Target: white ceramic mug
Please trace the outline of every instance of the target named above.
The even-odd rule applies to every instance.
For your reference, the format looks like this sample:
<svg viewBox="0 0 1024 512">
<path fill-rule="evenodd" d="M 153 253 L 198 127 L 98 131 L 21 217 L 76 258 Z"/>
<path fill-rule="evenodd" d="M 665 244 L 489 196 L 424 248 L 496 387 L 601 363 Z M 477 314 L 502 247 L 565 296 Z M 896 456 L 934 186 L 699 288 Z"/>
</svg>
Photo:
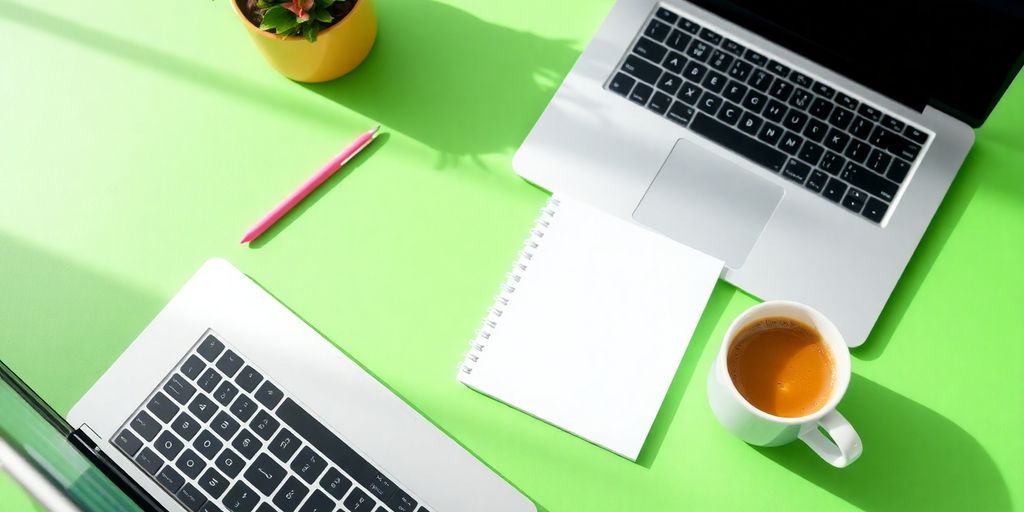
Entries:
<svg viewBox="0 0 1024 512">
<path fill-rule="evenodd" d="M 708 398 L 714 414 L 724 427 L 748 443 L 761 446 L 777 446 L 791 442 L 799 438 L 827 462 L 836 467 L 846 467 L 862 454 L 862 443 L 854 428 L 835 408 L 847 390 L 851 375 L 851 366 L 849 350 L 841 334 L 832 322 L 821 313 L 803 304 L 787 301 L 770 301 L 750 308 L 736 319 L 725 334 L 724 341 L 708 379 Z M 834 379 L 831 396 L 821 408 L 809 415 L 794 418 L 771 415 L 753 406 L 739 393 L 730 376 L 727 366 L 727 356 L 737 333 L 743 328 L 761 319 L 781 316 L 801 321 L 817 330 L 831 353 L 834 366 Z M 819 427 L 828 433 L 828 438 L 820 431 Z"/>
</svg>

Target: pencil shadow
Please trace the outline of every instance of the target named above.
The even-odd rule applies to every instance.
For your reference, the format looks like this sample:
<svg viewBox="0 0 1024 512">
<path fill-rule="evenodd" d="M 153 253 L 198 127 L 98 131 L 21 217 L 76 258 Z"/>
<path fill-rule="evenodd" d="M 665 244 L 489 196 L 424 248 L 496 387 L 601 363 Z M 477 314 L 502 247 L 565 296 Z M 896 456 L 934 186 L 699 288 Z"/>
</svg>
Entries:
<svg viewBox="0 0 1024 512">
<path fill-rule="evenodd" d="M 725 310 L 737 291 L 735 287 L 719 279 L 712 293 L 670 386 L 646 440 L 636 461 L 641 466 L 650 469 L 661 448 L 669 428 L 679 408 L 680 402 L 693 378 L 696 366 L 711 338 Z"/>
<path fill-rule="evenodd" d="M 357 70 L 342 79 L 320 84 L 302 84 L 308 89 L 414 139 L 440 152 L 438 168 L 451 167 L 463 157 L 510 151 L 521 143 L 579 54 L 567 41 L 546 38 L 493 24 L 450 6 L 430 0 L 394 0 L 378 3 L 380 14 L 380 34 L 369 57 Z"/>
<path fill-rule="evenodd" d="M 899 511 L 916 510 L 939 511 L 1005 511 L 1013 509 L 1007 484 L 993 460 L 980 443 L 962 428 L 933 410 L 861 376 L 854 374 L 846 396 L 839 408 L 855 427 L 864 442 L 864 452 L 860 459 L 845 469 L 833 469 L 802 443 L 796 442 L 780 447 L 756 449 L 768 458 L 857 507 L 869 511 Z"/>
<path fill-rule="evenodd" d="M 299 203 L 289 211 L 261 235 L 248 244 L 251 249 L 260 249 L 271 241 L 302 215 L 306 211 L 311 208 L 326 194 L 349 176 L 354 173 L 369 159 L 386 144 L 390 137 L 389 133 L 381 132 L 371 144 L 364 149 Z"/>
</svg>

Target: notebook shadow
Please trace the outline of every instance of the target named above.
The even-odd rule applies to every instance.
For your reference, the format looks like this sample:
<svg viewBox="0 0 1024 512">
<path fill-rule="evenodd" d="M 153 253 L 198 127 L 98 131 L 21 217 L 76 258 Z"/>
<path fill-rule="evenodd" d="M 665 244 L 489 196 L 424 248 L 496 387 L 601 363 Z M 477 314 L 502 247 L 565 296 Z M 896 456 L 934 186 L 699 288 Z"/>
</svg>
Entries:
<svg viewBox="0 0 1024 512">
<path fill-rule="evenodd" d="M 261 235 L 249 244 L 250 249 L 258 249 L 268 244 L 305 212 L 312 207 L 331 190 L 356 171 L 378 151 L 385 145 L 390 138 L 390 134 L 382 131 L 371 144 L 366 147 L 346 164 L 276 222 Z"/>
<path fill-rule="evenodd" d="M 662 445 L 679 407 L 680 402 L 694 376 L 695 368 L 704 350 L 711 340 L 713 333 L 729 303 L 737 291 L 735 287 L 719 279 L 716 284 L 684 355 L 665 397 L 646 440 L 636 461 L 641 466 L 650 469 Z"/>
<path fill-rule="evenodd" d="M 438 2 L 419 0 L 395 0 L 379 3 L 380 31 L 375 47 L 365 62 L 353 72 L 342 79 L 320 84 L 301 84 L 308 89 L 414 139 L 440 152 L 437 168 L 449 168 L 465 157 L 509 151 L 520 144 L 579 54 L 567 41 L 550 39 L 490 23 L 458 9 Z"/>
<path fill-rule="evenodd" d="M 936 213 L 888 300 L 866 341 L 863 345 L 850 351 L 852 355 L 862 360 L 874 360 L 884 352 L 905 314 L 943 249 L 985 177 L 973 163 L 977 159 L 978 151 L 984 151 L 982 144 L 976 144 L 963 164 L 963 171 L 959 172 Z"/>
<path fill-rule="evenodd" d="M 832 468 L 800 442 L 774 448 L 755 448 L 765 456 L 855 506 L 868 511 L 896 511 L 917 510 L 940 511 L 1004 511 L 1012 509 L 1008 487 L 994 461 L 977 440 L 962 428 L 933 410 L 855 373 L 840 409 L 856 428 L 864 443 L 864 451 L 861 458 L 845 469 Z"/>
</svg>

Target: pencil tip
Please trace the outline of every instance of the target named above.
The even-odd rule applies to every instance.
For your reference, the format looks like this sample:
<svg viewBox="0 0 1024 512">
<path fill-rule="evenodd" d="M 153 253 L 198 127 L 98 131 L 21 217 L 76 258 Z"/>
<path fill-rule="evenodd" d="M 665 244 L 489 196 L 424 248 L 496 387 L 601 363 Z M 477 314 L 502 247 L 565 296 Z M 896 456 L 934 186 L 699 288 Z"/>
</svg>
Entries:
<svg viewBox="0 0 1024 512">
<path fill-rule="evenodd" d="M 376 136 L 382 126 L 378 125 L 370 131 L 370 133 L 372 136 Z"/>
<path fill-rule="evenodd" d="M 248 234 L 241 239 L 239 243 L 241 244 L 245 244 L 251 241 L 252 240 Z"/>
</svg>

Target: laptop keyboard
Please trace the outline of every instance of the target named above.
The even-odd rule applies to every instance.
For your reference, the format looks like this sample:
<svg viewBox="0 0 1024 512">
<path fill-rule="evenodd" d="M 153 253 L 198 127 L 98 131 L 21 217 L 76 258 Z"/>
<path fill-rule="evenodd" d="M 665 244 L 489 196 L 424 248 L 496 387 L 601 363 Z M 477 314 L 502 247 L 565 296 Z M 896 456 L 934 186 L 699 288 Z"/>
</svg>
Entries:
<svg viewBox="0 0 1024 512">
<path fill-rule="evenodd" d="M 232 511 L 285 512 L 429 512 L 423 506 L 329 429 L 241 356 L 210 333 L 203 337 L 110 441 L 187 509 L 196 512 Z"/>
<path fill-rule="evenodd" d="M 838 90 L 776 60 L 752 50 L 717 31 L 702 26 L 661 6 L 649 18 L 605 87 L 610 90 L 713 141 L 835 203 L 875 223 L 881 223 L 929 137 L 928 133 L 858 98 Z"/>
</svg>

